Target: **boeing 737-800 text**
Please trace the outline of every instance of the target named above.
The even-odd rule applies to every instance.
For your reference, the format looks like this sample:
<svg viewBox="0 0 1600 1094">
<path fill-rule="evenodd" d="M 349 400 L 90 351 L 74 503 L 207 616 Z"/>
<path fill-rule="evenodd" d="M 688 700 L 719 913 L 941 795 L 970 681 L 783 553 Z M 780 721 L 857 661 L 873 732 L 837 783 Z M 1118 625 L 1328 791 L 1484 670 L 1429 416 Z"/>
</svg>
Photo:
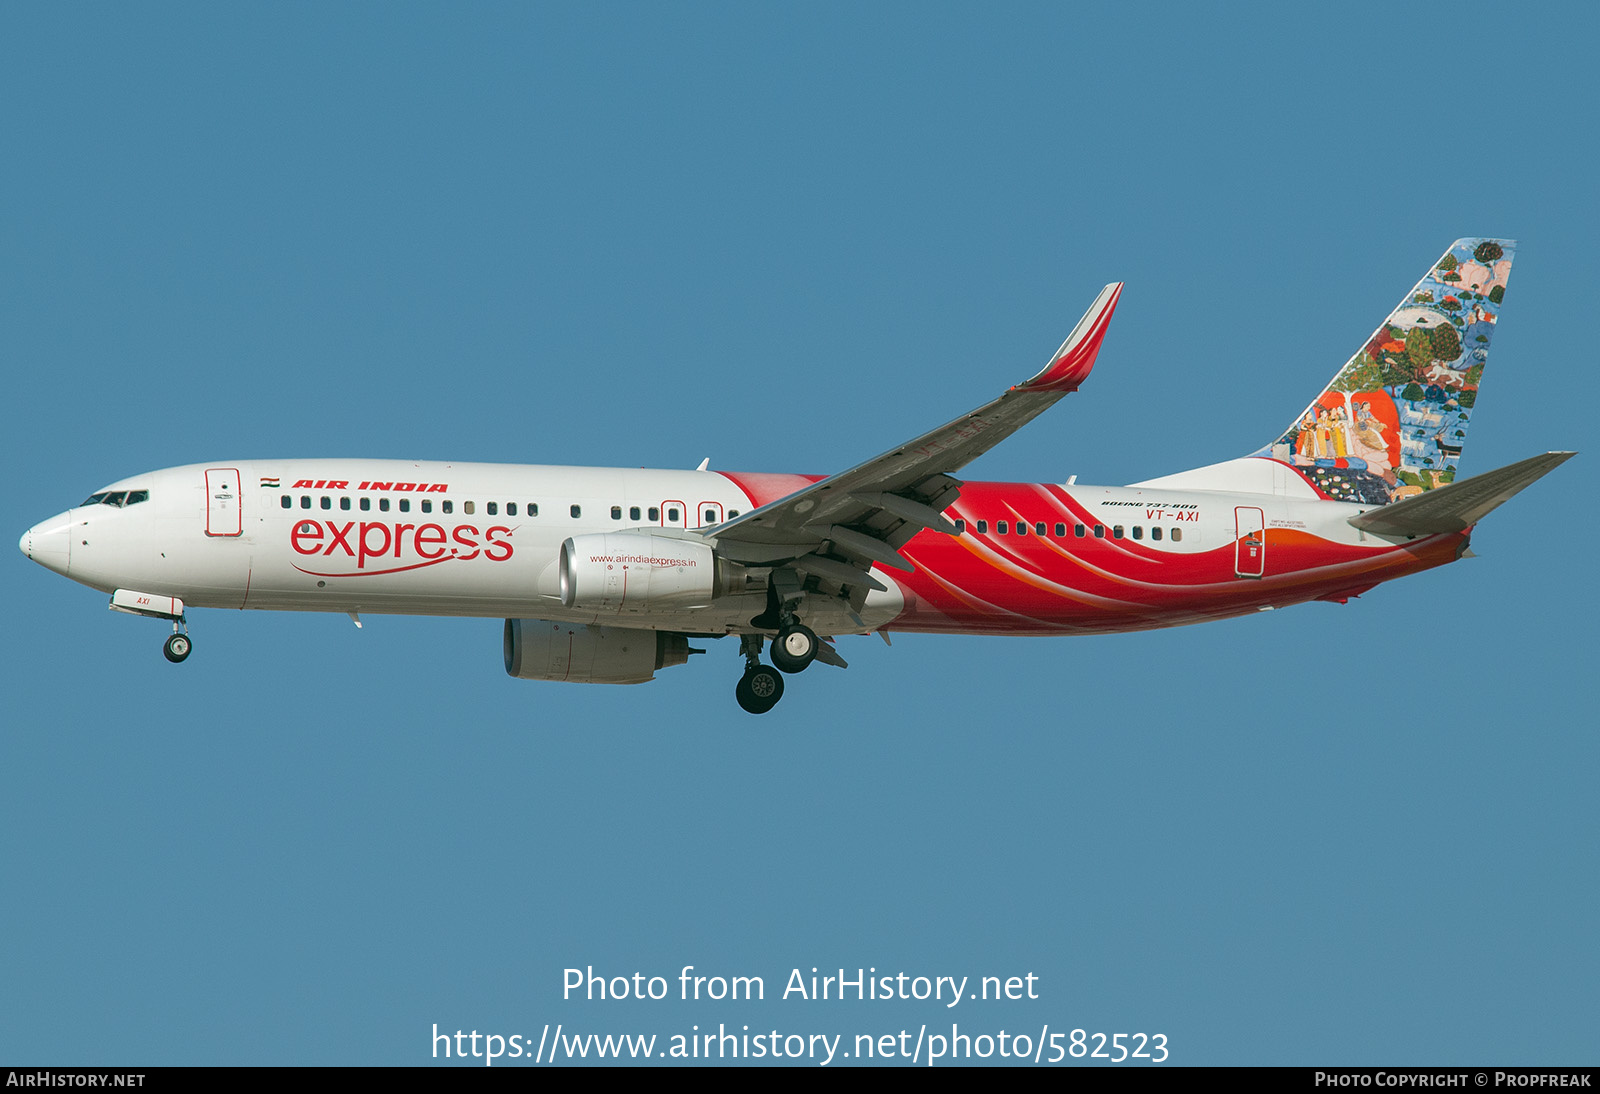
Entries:
<svg viewBox="0 0 1600 1094">
<path fill-rule="evenodd" d="M 1456 241 L 1283 433 L 1243 458 L 1120 487 L 963 481 L 957 471 L 1079 387 L 1092 370 L 1123 287 L 1108 285 L 1042 371 L 980 408 L 833 477 L 788 474 L 322 459 L 226 460 L 161 470 L 117 481 L 22 535 L 22 552 L 43 566 L 111 595 L 110 608 L 172 621 L 164 652 L 175 663 L 189 656 L 188 607 L 340 612 L 430 614 L 504 618 L 504 666 L 515 678 L 636 684 L 688 659 L 691 639 L 738 635 L 747 666 L 735 692 L 745 710 L 765 713 L 782 695 L 784 677 L 817 661 L 844 667 L 831 637 L 889 631 L 1075 636 L 1197 623 L 1315 600 L 1344 602 L 1381 582 L 1463 558 L 1476 521 L 1573 454 L 1551 451 L 1468 480 L 1455 475 L 1513 260 L 1512 241 L 1474 238 Z"/>
</svg>

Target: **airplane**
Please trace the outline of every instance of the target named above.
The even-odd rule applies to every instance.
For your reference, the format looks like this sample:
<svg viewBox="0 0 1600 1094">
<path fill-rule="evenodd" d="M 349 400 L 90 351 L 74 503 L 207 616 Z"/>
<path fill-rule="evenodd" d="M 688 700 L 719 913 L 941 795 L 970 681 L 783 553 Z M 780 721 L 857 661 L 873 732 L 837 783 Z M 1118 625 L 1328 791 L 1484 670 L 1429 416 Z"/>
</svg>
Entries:
<svg viewBox="0 0 1600 1094">
<path fill-rule="evenodd" d="M 181 663 L 190 653 L 189 607 L 345 612 L 359 628 L 363 613 L 502 617 L 504 668 L 515 679 L 638 684 L 702 651 L 689 641 L 737 635 L 745 664 L 735 697 L 745 711 L 765 714 L 782 698 L 785 677 L 818 662 L 845 668 L 833 639 L 850 634 L 1087 635 L 1193 624 L 1321 600 L 1343 604 L 1382 582 L 1465 558 L 1476 521 L 1576 453 L 1551 451 L 1466 480 L 1455 476 L 1514 256 L 1514 240 L 1466 237 L 1453 244 L 1283 433 L 1240 458 L 1122 486 L 963 481 L 955 473 L 1082 385 L 1093 369 L 1124 285 L 1107 284 L 1043 370 L 978 408 L 834 476 L 689 470 L 505 465 L 360 459 L 218 460 L 119 479 L 21 536 L 22 553 L 46 568 L 109 595 L 111 610 L 170 621 L 164 656 Z"/>
</svg>

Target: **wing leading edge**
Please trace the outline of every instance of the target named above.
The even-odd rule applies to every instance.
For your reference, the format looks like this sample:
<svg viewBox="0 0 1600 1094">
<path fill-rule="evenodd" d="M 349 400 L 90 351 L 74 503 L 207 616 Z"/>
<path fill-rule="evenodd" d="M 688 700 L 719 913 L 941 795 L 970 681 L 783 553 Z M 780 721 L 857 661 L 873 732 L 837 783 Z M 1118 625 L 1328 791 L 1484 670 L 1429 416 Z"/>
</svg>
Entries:
<svg viewBox="0 0 1600 1094">
<path fill-rule="evenodd" d="M 1043 370 L 988 403 L 872 459 L 705 531 L 722 555 L 739 562 L 764 565 L 788 564 L 826 585 L 849 591 L 853 602 L 884 585 L 866 571 L 875 564 L 909 572 L 915 567 L 898 550 L 924 528 L 952 535 L 957 529 L 941 513 L 959 497 L 961 482 L 952 474 L 1004 440 L 1081 384 L 1092 369 L 1123 287 L 1121 282 L 1106 286 Z"/>
</svg>

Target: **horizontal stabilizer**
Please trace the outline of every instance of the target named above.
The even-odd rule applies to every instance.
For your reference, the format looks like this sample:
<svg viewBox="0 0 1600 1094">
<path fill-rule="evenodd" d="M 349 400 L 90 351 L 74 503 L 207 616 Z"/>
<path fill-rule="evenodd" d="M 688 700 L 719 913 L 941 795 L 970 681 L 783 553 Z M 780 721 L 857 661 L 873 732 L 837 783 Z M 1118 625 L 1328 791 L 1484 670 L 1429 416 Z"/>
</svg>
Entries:
<svg viewBox="0 0 1600 1094">
<path fill-rule="evenodd" d="M 1348 523 L 1361 530 L 1387 536 L 1412 536 L 1464 531 L 1498 506 L 1577 453 L 1573 452 L 1548 452 L 1472 478 L 1448 484 L 1351 518 Z"/>
</svg>

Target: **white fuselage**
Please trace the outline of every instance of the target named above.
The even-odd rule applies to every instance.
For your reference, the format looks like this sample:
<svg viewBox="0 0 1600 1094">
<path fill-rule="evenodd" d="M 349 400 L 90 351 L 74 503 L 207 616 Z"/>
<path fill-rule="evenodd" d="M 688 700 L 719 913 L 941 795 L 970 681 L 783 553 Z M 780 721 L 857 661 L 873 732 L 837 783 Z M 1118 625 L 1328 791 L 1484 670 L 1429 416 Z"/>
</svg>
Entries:
<svg viewBox="0 0 1600 1094">
<path fill-rule="evenodd" d="M 136 505 L 83 505 L 29 530 L 23 548 L 36 560 L 98 590 L 130 589 L 179 598 L 191 607 L 527 618 L 710 634 L 746 631 L 768 603 L 764 573 L 704 604 L 663 611 L 608 613 L 562 607 L 557 558 L 569 537 L 637 530 L 700 541 L 697 529 L 716 525 L 772 500 L 751 491 L 788 492 L 797 476 L 746 476 L 700 471 L 322 459 L 195 464 L 130 477 L 99 492 L 145 491 Z M 1109 608 L 1096 620 L 1059 619 L 1065 629 L 1143 629 L 1309 599 L 1324 591 L 1272 566 L 1261 581 L 1241 580 L 1233 562 L 1239 505 L 1249 506 L 1276 535 L 1299 527 L 1375 561 L 1394 545 L 1364 536 L 1345 522 L 1358 507 L 1306 497 L 1142 487 L 1072 487 L 1069 498 L 1084 520 L 1105 522 L 1107 540 L 997 537 L 971 534 L 987 512 L 1000 520 L 1049 501 L 1042 488 L 973 483 L 948 515 L 966 519 L 968 549 L 931 533 L 907 549 L 925 570 L 980 590 L 984 575 L 1016 568 L 993 551 L 1037 550 L 1051 543 L 1092 569 L 1121 568 L 1121 525 L 1151 524 L 1151 538 L 1132 545 L 1180 570 L 1212 561 L 1220 579 L 1159 593 L 1146 580 L 1127 587 L 1142 604 L 1096 601 Z M 877 567 L 886 591 L 873 591 L 855 611 L 838 598 L 818 597 L 806 604 L 807 619 L 818 633 L 858 633 L 889 625 L 908 630 L 1060 633 L 1029 604 L 1016 619 L 995 616 L 981 603 L 971 618 L 940 609 L 900 572 Z M 1069 513 L 1034 514 L 1049 532 Z M 1153 539 L 1162 520 L 1184 533 Z M 1361 565 L 1346 559 L 1335 570 Z"/>
</svg>

